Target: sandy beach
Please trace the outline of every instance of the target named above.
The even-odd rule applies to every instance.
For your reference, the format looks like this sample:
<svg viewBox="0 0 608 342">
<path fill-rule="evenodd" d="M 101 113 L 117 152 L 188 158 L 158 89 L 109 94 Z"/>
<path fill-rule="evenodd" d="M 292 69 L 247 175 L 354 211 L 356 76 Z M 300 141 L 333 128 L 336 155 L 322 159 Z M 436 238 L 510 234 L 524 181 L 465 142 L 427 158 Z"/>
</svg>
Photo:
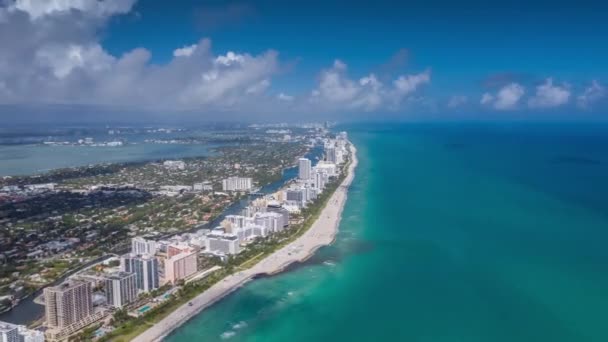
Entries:
<svg viewBox="0 0 608 342">
<path fill-rule="evenodd" d="M 331 197 L 318 218 L 313 224 L 310 229 L 296 240 L 265 258 L 249 269 L 229 276 L 191 300 L 192 305 L 183 305 L 148 330 L 136 337 L 133 341 L 139 342 L 160 341 L 172 331 L 203 310 L 252 279 L 257 275 L 278 273 L 294 262 L 302 262 L 308 258 L 319 248 L 332 243 L 337 233 L 342 212 L 347 197 L 348 189 L 354 177 L 354 172 L 358 162 L 356 156 L 356 149 L 351 143 L 350 147 L 352 159 L 347 176 Z"/>
</svg>

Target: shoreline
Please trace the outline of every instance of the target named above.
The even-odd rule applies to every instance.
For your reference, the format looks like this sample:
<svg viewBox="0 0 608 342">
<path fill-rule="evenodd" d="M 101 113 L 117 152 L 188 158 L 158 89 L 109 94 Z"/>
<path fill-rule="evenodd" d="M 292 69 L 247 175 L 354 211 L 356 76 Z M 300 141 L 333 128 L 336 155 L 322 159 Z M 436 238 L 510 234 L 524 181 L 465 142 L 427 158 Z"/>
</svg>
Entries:
<svg viewBox="0 0 608 342">
<path fill-rule="evenodd" d="M 283 271 L 288 266 L 297 262 L 304 262 L 309 258 L 320 248 L 331 244 L 335 241 L 347 197 L 349 187 L 355 175 L 354 171 L 358 163 L 355 146 L 350 142 L 351 160 L 348 169 L 348 174 L 341 184 L 337 187 L 318 217 L 308 230 L 295 240 L 260 261 L 249 269 L 230 275 L 198 295 L 189 302 L 193 305 L 184 304 L 157 323 L 131 340 L 137 342 L 161 341 L 177 328 L 207 308 L 252 280 L 259 275 L 274 275 Z"/>
<path fill-rule="evenodd" d="M 15 324 L 33 327 L 40 325 L 42 320 L 44 320 L 44 307 L 45 306 L 33 301 L 41 295 L 44 288 L 62 283 L 68 278 L 88 267 L 87 265 L 97 263 L 114 255 L 120 255 L 130 251 L 130 246 L 124 246 L 118 250 L 112 250 L 110 254 L 93 259 L 74 269 L 70 269 L 56 279 L 41 287 L 34 292 L 31 296 L 22 297 L 20 302 L 16 305 L 5 311 L 0 313 L 0 320 Z M 217 226 L 226 215 L 237 212 L 234 208 L 242 210 L 240 199 L 229 205 L 214 218 L 205 223 L 197 224 L 192 227 L 174 232 L 161 234 L 160 238 L 165 238 L 176 235 L 197 231 L 202 228 Z M 263 192 L 273 192 L 275 188 L 279 188 L 294 177 L 285 178 L 284 173 L 294 169 L 297 174 L 297 165 L 294 164 L 284 168 L 277 180 L 264 185 L 262 187 Z M 314 152 L 314 148 L 308 148 L 301 157 L 314 158 L 319 158 L 320 153 Z M 133 163 L 140 163 L 137 161 L 115 162 L 91 164 L 95 166 L 106 165 L 125 165 Z M 203 158 L 206 156 L 195 156 L 187 158 Z M 149 162 L 161 159 L 151 159 Z"/>
</svg>

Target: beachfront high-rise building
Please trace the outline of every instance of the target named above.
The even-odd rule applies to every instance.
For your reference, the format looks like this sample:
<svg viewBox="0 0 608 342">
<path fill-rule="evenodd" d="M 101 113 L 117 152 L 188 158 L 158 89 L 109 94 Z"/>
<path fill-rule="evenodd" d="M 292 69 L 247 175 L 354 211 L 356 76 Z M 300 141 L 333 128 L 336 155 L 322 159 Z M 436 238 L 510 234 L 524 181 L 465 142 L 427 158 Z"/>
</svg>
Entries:
<svg viewBox="0 0 608 342">
<path fill-rule="evenodd" d="M 46 323 L 48 327 L 57 328 L 64 328 L 72 324 L 84 319 L 93 314 L 92 294 L 91 283 L 87 281 L 70 281 L 72 282 L 62 284 L 58 286 L 48 287 L 44 289 Z"/>
<path fill-rule="evenodd" d="M 158 261 L 154 256 L 146 255 L 142 255 L 126 254 L 121 257 L 121 271 L 136 274 L 136 283 L 137 289 L 143 292 L 148 292 L 159 287 L 159 278 Z"/>
<path fill-rule="evenodd" d="M 105 280 L 105 291 L 107 302 L 110 305 L 116 308 L 120 308 L 136 300 L 137 296 L 136 273 L 118 272 L 107 276 Z"/>
<path fill-rule="evenodd" d="M 165 283 L 170 283 L 174 284 L 179 280 L 187 278 L 197 272 L 197 255 L 196 250 L 189 248 L 190 249 L 183 250 L 179 253 L 165 259 L 164 264 L 164 279 Z"/>
<path fill-rule="evenodd" d="M 241 228 L 253 223 L 253 220 L 249 217 L 248 217 L 241 215 L 228 215 L 225 217 L 225 221 L 229 222 L 233 228 Z"/>
<path fill-rule="evenodd" d="M 303 207 L 305 204 L 307 200 L 306 194 L 306 190 L 303 188 L 295 188 L 293 189 L 287 189 L 285 192 L 286 201 L 295 203 L 297 205 L 301 207 Z"/>
<path fill-rule="evenodd" d="M 315 173 L 316 172 L 323 172 L 328 174 L 328 176 L 335 176 L 337 172 L 336 169 L 336 164 L 329 162 L 324 161 L 320 161 L 314 168 Z"/>
<path fill-rule="evenodd" d="M 268 235 L 269 231 L 268 229 L 262 226 L 252 224 L 245 227 L 236 229 L 233 234 L 238 237 L 238 242 L 242 242 L 248 239 L 259 237 L 264 237 Z"/>
<path fill-rule="evenodd" d="M 248 177 L 230 177 L 222 180 L 222 187 L 223 191 L 247 191 L 251 190 L 253 186 L 252 183 L 252 178 Z"/>
<path fill-rule="evenodd" d="M 266 212 L 267 210 L 268 203 L 267 199 L 263 198 L 257 198 L 249 203 L 249 204 L 243 211 L 243 215 L 247 217 L 252 217 L 255 213 L 262 212 Z"/>
<path fill-rule="evenodd" d="M 206 249 L 208 252 L 226 254 L 236 254 L 240 252 L 239 239 L 237 235 L 231 234 L 220 234 L 212 233 L 207 236 L 206 245 Z"/>
<path fill-rule="evenodd" d="M 337 149 L 335 150 L 336 158 L 335 163 L 338 164 L 342 164 L 344 161 L 344 154 L 342 150 L 341 149 Z"/>
<path fill-rule="evenodd" d="M 0 342 L 44 342 L 45 340 L 44 334 L 42 331 L 29 329 L 22 325 L 17 325 L 5 322 L 0 321 Z"/>
<path fill-rule="evenodd" d="M 286 224 L 284 221 L 284 217 L 282 214 L 275 212 L 267 212 L 265 213 L 257 213 L 254 217 L 254 223 L 258 226 L 265 227 L 267 231 L 272 232 L 277 232 L 282 231 Z"/>
<path fill-rule="evenodd" d="M 305 188 L 306 192 L 306 196 L 307 202 L 315 200 L 320 192 L 320 190 L 313 187 L 307 187 Z"/>
<path fill-rule="evenodd" d="M 282 220 L 281 221 L 283 225 L 283 228 L 289 226 L 289 220 L 290 216 L 289 211 L 279 206 L 280 207 L 268 207 L 268 212 L 274 212 L 279 214 L 282 216 Z"/>
<path fill-rule="evenodd" d="M 327 146 L 325 147 L 326 161 L 327 161 L 331 163 L 337 164 L 338 158 L 336 151 L 336 148 L 333 146 Z"/>
<path fill-rule="evenodd" d="M 132 239 L 132 245 L 131 252 L 136 255 L 153 255 L 157 252 L 157 248 L 156 241 L 151 240 L 147 240 L 142 237 L 136 237 Z"/>
<path fill-rule="evenodd" d="M 328 180 L 328 174 L 324 172 L 317 170 L 314 174 L 314 179 L 313 183 L 316 189 L 321 190 L 323 190 Z"/>
<path fill-rule="evenodd" d="M 306 158 L 300 158 L 299 161 L 298 173 L 298 177 L 300 180 L 304 180 L 306 181 L 311 179 L 312 167 L 311 160 Z"/>
</svg>

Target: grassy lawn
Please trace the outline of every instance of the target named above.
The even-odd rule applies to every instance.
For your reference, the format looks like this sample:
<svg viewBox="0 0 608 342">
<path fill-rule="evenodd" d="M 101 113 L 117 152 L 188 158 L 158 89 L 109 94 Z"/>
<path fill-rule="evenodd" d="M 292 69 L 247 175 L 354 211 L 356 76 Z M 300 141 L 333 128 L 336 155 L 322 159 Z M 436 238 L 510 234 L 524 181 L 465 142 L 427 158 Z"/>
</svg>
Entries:
<svg viewBox="0 0 608 342">
<path fill-rule="evenodd" d="M 240 265 L 238 266 L 237 270 L 244 270 L 249 268 L 253 266 L 258 262 L 269 253 L 260 252 L 262 253 L 260 253 L 245 261 Z"/>
</svg>

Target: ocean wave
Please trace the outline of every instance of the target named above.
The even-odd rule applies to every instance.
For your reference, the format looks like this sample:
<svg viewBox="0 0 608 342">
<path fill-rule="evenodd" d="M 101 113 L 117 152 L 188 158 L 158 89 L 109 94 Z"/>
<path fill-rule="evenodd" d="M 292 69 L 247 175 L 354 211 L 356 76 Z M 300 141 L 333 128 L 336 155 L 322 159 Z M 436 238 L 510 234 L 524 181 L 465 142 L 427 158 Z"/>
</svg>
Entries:
<svg viewBox="0 0 608 342">
<path fill-rule="evenodd" d="M 236 330 L 244 328 L 248 326 L 248 324 L 244 321 L 240 321 L 232 326 L 232 329 Z"/>
<path fill-rule="evenodd" d="M 229 330 L 230 331 L 223 332 L 220 336 L 222 340 L 230 339 L 231 338 L 236 335 L 236 332 Z"/>
</svg>

